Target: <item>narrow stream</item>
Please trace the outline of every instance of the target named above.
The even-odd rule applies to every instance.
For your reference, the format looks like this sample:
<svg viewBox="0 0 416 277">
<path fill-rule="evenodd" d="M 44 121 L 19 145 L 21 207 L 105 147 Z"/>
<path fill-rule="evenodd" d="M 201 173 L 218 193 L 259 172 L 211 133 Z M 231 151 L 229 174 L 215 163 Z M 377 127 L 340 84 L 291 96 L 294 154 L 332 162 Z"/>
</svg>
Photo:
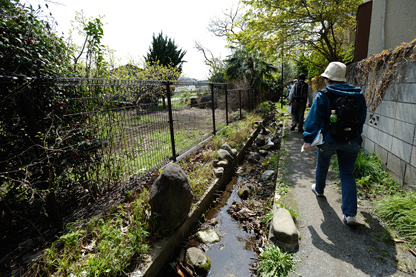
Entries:
<svg viewBox="0 0 416 277">
<path fill-rule="evenodd" d="M 250 268 L 254 258 L 256 257 L 252 247 L 255 237 L 244 231 L 240 225 L 227 211 L 230 205 L 234 202 L 242 202 L 237 194 L 238 188 L 238 184 L 243 178 L 234 176 L 227 186 L 208 213 L 206 217 L 207 222 L 215 217 L 219 222 L 215 225 L 215 230 L 221 237 L 221 241 L 217 243 L 208 245 L 202 244 L 194 245 L 202 248 L 211 260 L 211 270 L 207 276 L 213 277 L 216 276 L 224 277 L 228 274 L 238 276 L 250 276 Z M 157 276 L 169 277 L 178 276 L 172 265 L 166 265 Z"/>
<path fill-rule="evenodd" d="M 207 276 L 225 276 L 228 274 L 239 276 L 250 276 L 250 265 L 254 261 L 250 258 L 256 257 L 252 249 L 252 245 L 254 240 L 254 236 L 250 235 L 240 227 L 238 222 L 233 219 L 227 210 L 233 201 L 240 202 L 240 198 L 237 194 L 237 185 L 241 177 L 233 177 L 232 181 L 227 186 L 218 203 L 207 215 L 207 220 L 214 218 L 218 219 L 218 223 L 214 228 L 221 237 L 221 241 L 208 247 L 205 252 L 211 260 L 211 270 Z"/>
</svg>

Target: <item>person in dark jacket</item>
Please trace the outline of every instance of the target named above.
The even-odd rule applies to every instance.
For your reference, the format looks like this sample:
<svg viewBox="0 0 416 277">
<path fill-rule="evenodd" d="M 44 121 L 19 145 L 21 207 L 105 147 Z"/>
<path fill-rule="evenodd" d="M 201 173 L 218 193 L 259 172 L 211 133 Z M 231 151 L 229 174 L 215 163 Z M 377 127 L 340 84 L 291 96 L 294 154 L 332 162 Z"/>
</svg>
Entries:
<svg viewBox="0 0 416 277">
<path fill-rule="evenodd" d="M 307 103 L 310 108 L 313 99 L 311 89 L 305 81 L 306 77 L 304 73 L 301 73 L 298 78 L 298 80 L 291 88 L 288 99 L 289 105 L 291 108 L 291 119 L 292 117 L 291 131 L 294 131 L 297 126 L 298 128 L 298 132 L 303 132 L 304 118 L 304 114 L 306 109 Z M 302 93 L 302 95 L 297 95 L 298 93 Z M 301 92 L 306 91 L 306 94 Z"/>
<path fill-rule="evenodd" d="M 354 175 L 354 166 L 362 141 L 361 135 L 366 117 L 367 111 L 366 101 L 361 88 L 353 86 L 347 83 L 345 78 L 346 68 L 345 64 L 338 62 L 331 62 L 321 76 L 324 78 L 326 85 L 326 91 L 319 91 L 313 103 L 305 122 L 305 129 L 303 135 L 304 142 L 303 147 L 304 150 L 311 150 L 311 144 L 321 129 L 323 136 L 323 144 L 319 145 L 317 151 L 316 183 L 312 185 L 312 190 L 318 197 L 323 196 L 326 184 L 326 180 L 331 158 L 336 152 L 338 159 L 342 193 L 342 203 L 343 221 L 345 224 L 352 225 L 356 223 L 357 205 L 357 190 Z M 330 133 L 329 119 L 331 114 L 330 100 L 327 94 L 329 92 L 336 96 L 345 96 L 349 95 L 357 98 L 357 113 L 359 122 L 357 132 L 357 136 L 350 141 L 346 142 L 337 141 Z"/>
</svg>

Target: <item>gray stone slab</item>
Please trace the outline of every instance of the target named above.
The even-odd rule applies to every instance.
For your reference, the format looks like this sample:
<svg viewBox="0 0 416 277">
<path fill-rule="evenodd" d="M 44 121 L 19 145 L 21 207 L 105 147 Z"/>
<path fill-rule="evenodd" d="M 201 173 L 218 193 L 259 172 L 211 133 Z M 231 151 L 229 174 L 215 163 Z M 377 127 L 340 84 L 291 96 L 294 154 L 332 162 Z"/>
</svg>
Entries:
<svg viewBox="0 0 416 277">
<path fill-rule="evenodd" d="M 374 141 L 376 141 L 378 137 L 378 129 L 372 126 L 368 125 L 367 124 L 366 130 L 367 131 L 363 134 L 371 140 Z"/>
<path fill-rule="evenodd" d="M 395 174 L 399 176 L 404 176 L 406 164 L 403 160 L 396 156 L 390 153 L 389 152 L 388 157 L 387 166 L 388 170 Z"/>
<path fill-rule="evenodd" d="M 416 88 L 416 83 L 402 83 L 404 84 L 397 85 L 397 101 L 407 103 L 411 103 L 416 104 L 416 92 L 415 94 Z"/>
<path fill-rule="evenodd" d="M 379 159 L 382 161 L 384 166 L 387 164 L 388 158 L 388 154 L 389 152 L 384 148 L 377 144 L 376 143 L 374 148 L 375 150 L 374 152 L 377 156 L 378 154 Z"/>
<path fill-rule="evenodd" d="M 385 93 L 384 98 L 383 96 L 383 101 L 397 101 L 397 84 L 390 84 Z"/>
<path fill-rule="evenodd" d="M 363 135 L 366 134 L 367 134 L 369 126 L 368 123 L 365 123 L 363 126 Z M 367 122 L 368 119 L 368 115 L 366 120 Z"/>
<path fill-rule="evenodd" d="M 395 155 L 407 163 L 410 163 L 410 161 L 412 150 L 412 145 L 403 141 L 393 137 L 392 140 L 391 153 Z"/>
<path fill-rule="evenodd" d="M 414 140 L 415 126 L 416 126 L 414 123 L 412 124 L 397 120 L 394 120 L 394 127 L 392 131 L 393 136 L 410 144 L 412 144 Z"/>
<path fill-rule="evenodd" d="M 375 142 L 384 148 L 389 151 L 391 151 L 392 140 L 392 136 L 388 133 L 386 133 L 379 130 L 378 135 L 374 140 Z"/>
<path fill-rule="evenodd" d="M 391 101 L 382 101 L 375 111 L 376 114 L 385 116 L 391 118 L 395 118 L 396 116 L 397 102 Z"/>
<path fill-rule="evenodd" d="M 414 144 L 412 147 L 412 151 L 410 165 L 413 165 L 411 166 L 416 167 L 416 147 Z"/>
<path fill-rule="evenodd" d="M 373 153 L 374 153 L 375 149 L 375 143 L 371 140 L 367 138 L 362 138 L 364 139 L 363 144 L 363 149 L 368 152 Z"/>
<path fill-rule="evenodd" d="M 407 190 L 412 189 L 410 190 L 416 191 L 416 167 L 414 167 L 410 165 L 406 165 L 406 171 L 404 181 L 404 188 Z"/>
<path fill-rule="evenodd" d="M 395 120 L 392 118 L 391 118 L 381 115 L 379 121 L 378 126 L 379 130 L 380 130 L 386 133 L 393 134 L 395 124 Z"/>
<path fill-rule="evenodd" d="M 408 83 L 415 83 L 416 81 L 416 62 L 413 62 L 412 64 L 411 62 L 405 70 L 405 76 L 404 81 Z"/>
<path fill-rule="evenodd" d="M 402 186 L 403 186 L 404 182 L 404 179 L 402 174 L 401 176 L 389 170 L 387 170 L 389 173 L 390 177 L 392 177 L 396 183 Z"/>
<path fill-rule="evenodd" d="M 415 124 L 416 118 L 416 109 L 414 104 L 406 103 L 397 103 L 397 112 L 396 119 L 403 121 L 408 123 Z"/>
</svg>

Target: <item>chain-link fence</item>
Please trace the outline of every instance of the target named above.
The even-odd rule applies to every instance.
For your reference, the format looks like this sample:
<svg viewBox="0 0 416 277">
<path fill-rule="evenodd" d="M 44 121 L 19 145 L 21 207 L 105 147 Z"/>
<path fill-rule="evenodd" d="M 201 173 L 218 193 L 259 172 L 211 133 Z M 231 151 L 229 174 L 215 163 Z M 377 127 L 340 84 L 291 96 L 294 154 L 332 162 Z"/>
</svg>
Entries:
<svg viewBox="0 0 416 277">
<path fill-rule="evenodd" d="M 255 107 L 259 100 L 253 90 L 247 89 L 227 91 L 227 84 L 109 79 L 85 79 L 73 78 L 45 79 L 9 77 L 0 77 L 2 99 L 0 103 L 1 143 L 0 150 L 1 158 L 0 162 L 1 188 L 2 196 L 13 196 L 7 199 L 35 199 L 54 191 L 65 194 L 74 194 L 87 191 L 92 197 L 96 197 L 118 185 L 123 181 L 151 169 L 162 166 L 201 141 L 215 133 L 230 122 L 241 118 L 243 113 Z"/>
</svg>

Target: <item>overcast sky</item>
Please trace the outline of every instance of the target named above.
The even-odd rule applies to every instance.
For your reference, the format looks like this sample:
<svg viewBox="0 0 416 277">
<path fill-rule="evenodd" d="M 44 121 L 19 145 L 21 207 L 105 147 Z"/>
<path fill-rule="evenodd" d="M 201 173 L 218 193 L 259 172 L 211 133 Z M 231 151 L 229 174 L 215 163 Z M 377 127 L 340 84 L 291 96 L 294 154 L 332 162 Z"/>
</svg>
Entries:
<svg viewBox="0 0 416 277">
<path fill-rule="evenodd" d="M 195 41 L 199 41 L 202 45 L 212 51 L 216 57 L 226 58 L 229 52 L 225 47 L 225 40 L 216 37 L 207 30 L 210 19 L 216 17 L 223 17 L 223 13 L 237 5 L 237 0 L 211 0 L 207 1 L 195 0 L 112 0 L 52 0 L 63 5 L 55 4 L 47 1 L 51 13 L 58 23 L 59 30 L 67 35 L 71 26 L 70 21 L 75 19 L 75 12 L 83 10 L 86 17 L 92 17 L 105 16 L 103 20 L 105 24 L 103 43 L 116 51 L 116 57 L 125 59 L 129 56 L 141 58 L 147 54 L 152 41 L 153 34 L 157 35 L 162 31 L 164 35 L 173 39 L 178 46 L 187 52 L 184 58 L 187 62 L 183 66 L 183 72 L 185 76 L 202 80 L 208 78 L 208 68 L 204 63 L 204 56 L 194 48 Z M 31 3 L 35 9 L 39 3 L 44 7 L 45 0 L 20 0 L 24 3 Z"/>
</svg>

